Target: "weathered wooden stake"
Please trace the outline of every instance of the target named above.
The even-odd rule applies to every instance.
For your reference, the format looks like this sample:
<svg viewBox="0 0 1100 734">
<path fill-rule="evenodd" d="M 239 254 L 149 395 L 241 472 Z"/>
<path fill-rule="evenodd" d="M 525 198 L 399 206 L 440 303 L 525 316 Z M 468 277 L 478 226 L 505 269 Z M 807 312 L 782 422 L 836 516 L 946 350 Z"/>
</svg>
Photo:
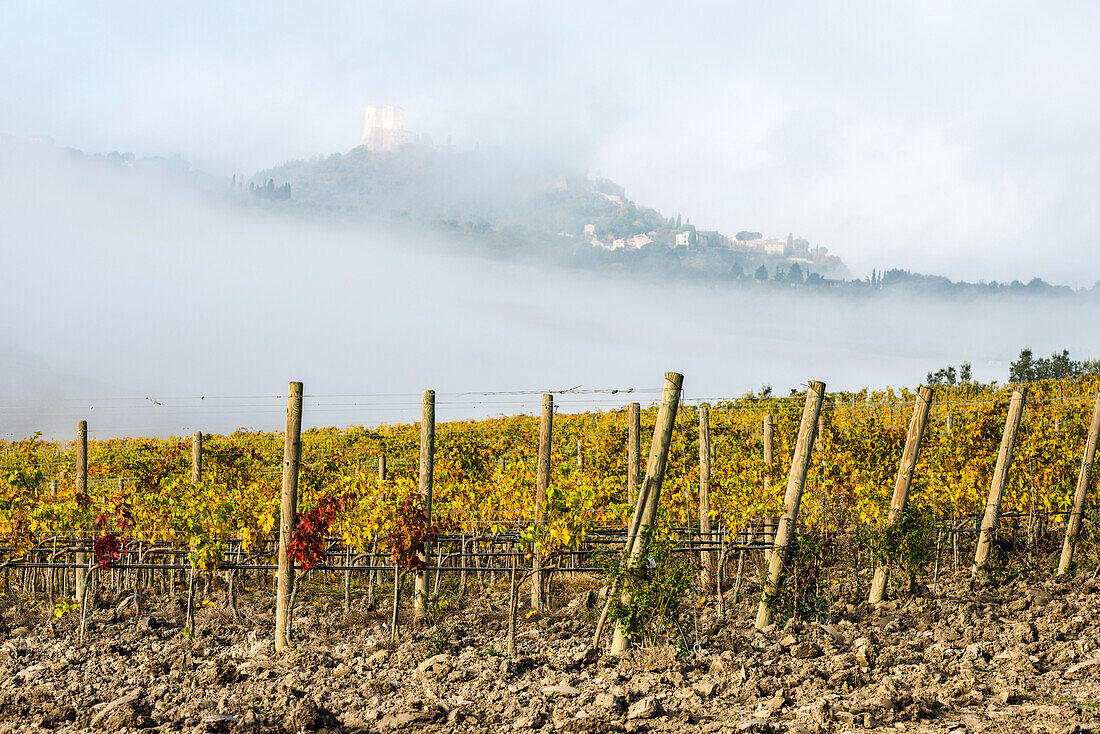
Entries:
<svg viewBox="0 0 1100 734">
<path fill-rule="evenodd" d="M 384 483 L 387 478 L 387 467 L 385 454 L 380 454 L 378 460 L 378 479 L 379 483 Z"/>
<path fill-rule="evenodd" d="M 640 425 L 640 404 L 635 402 L 629 405 L 628 414 L 628 500 L 632 505 L 636 502 L 639 486 L 641 482 L 640 443 L 641 430 Z"/>
<path fill-rule="evenodd" d="M 468 564 L 467 551 L 467 542 L 466 533 L 461 534 L 459 560 L 461 569 L 460 573 L 459 590 L 459 595 L 464 595 L 466 591 L 467 581 L 467 568 Z"/>
<path fill-rule="evenodd" d="M 191 479 L 192 483 L 199 483 L 201 480 L 202 466 L 202 446 L 203 436 L 201 432 L 194 432 L 192 442 L 192 456 Z"/>
<path fill-rule="evenodd" d="M 918 391 L 893 493 L 887 523 L 892 524 L 899 521 L 905 512 L 910 488 L 933 395 L 932 388 L 923 385 Z M 877 603 L 883 600 L 888 579 L 889 568 L 880 561 L 876 568 L 869 597 L 869 603 Z"/>
<path fill-rule="evenodd" d="M 641 487 L 625 550 L 628 568 L 637 568 L 644 558 L 648 537 L 647 529 L 652 527 L 656 519 L 665 469 L 681 393 L 683 378 L 681 373 L 669 372 L 665 374 L 664 389 L 651 444 L 646 474 Z M 625 634 L 621 625 L 615 625 L 615 629 L 611 652 L 616 654 L 630 648 L 631 638 Z M 620 600 L 628 609 L 634 601 L 628 591 L 624 590 Z"/>
<path fill-rule="evenodd" d="M 769 495 L 771 488 L 771 473 L 774 460 L 774 431 L 773 418 L 771 414 L 766 414 L 763 418 L 762 424 L 763 444 L 763 458 L 766 466 L 763 484 L 765 495 Z M 764 572 L 770 562 L 771 554 L 770 548 L 763 552 L 763 567 L 759 569 L 760 574 Z M 765 532 L 779 519 L 775 518 L 765 518 Z"/>
<path fill-rule="evenodd" d="M 550 456 L 552 440 L 553 408 L 553 394 L 543 394 L 540 423 L 535 506 L 535 526 L 541 526 L 547 497 L 550 471 Z M 537 551 L 532 551 L 531 604 L 532 609 L 539 609 L 543 600 L 544 580 L 541 564 L 541 559 Z"/>
<path fill-rule="evenodd" d="M 78 421 L 76 448 L 76 488 L 77 496 L 87 497 L 87 421 Z M 85 599 L 86 571 L 86 553 L 82 550 L 75 554 L 74 587 L 77 601 Z M 83 544 L 83 531 L 80 538 Z"/>
<path fill-rule="evenodd" d="M 513 658 L 515 654 L 516 619 L 518 610 L 517 563 L 518 550 L 513 547 L 511 557 L 510 592 L 508 610 L 508 627 L 506 647 L 506 654 L 508 658 Z"/>
<path fill-rule="evenodd" d="M 711 537 L 712 525 L 710 515 L 709 487 L 711 471 L 711 451 L 709 417 L 709 406 L 700 404 L 699 409 L 699 524 L 701 539 L 704 546 L 709 546 L 714 542 Z M 701 583 L 704 591 L 708 591 L 712 584 L 714 567 L 713 554 L 709 551 L 701 551 L 700 560 L 702 568 Z"/>
<path fill-rule="evenodd" d="M 643 481 L 633 502 L 635 508 L 628 525 L 626 541 L 623 550 L 624 557 L 628 556 L 638 533 L 641 520 L 645 512 L 647 504 L 647 495 L 651 486 Z M 612 601 L 619 592 L 619 582 L 617 578 L 612 584 L 607 594 L 605 603 L 595 629 L 591 645 L 592 649 L 597 649 L 600 644 Z M 659 418 L 657 426 L 662 424 Z"/>
<path fill-rule="evenodd" d="M 344 571 L 344 602 L 343 607 L 345 615 L 350 612 L 351 571 Z M 352 565 L 351 549 L 349 545 L 345 550 L 344 565 L 347 567 Z"/>
<path fill-rule="evenodd" d="M 1100 433 L 1100 394 L 1098 394 L 1096 400 L 1085 447 L 1083 454 L 1071 512 L 1067 520 L 1065 537 L 1057 574 L 1062 575 L 1068 572 L 1072 563 L 1075 547 L 1082 522 L 1084 506 Z"/>
<path fill-rule="evenodd" d="M 779 522 L 773 543 L 768 575 L 765 581 L 755 625 L 758 630 L 770 625 L 773 615 L 772 605 L 779 592 L 779 583 L 783 570 L 789 545 L 795 538 L 801 499 L 810 460 L 825 388 L 824 382 L 810 380 L 808 387 L 805 405 L 801 420 L 785 496 L 785 511 Z"/>
<path fill-rule="evenodd" d="M 1023 409 L 1027 390 L 1026 386 L 1015 391 L 1012 396 L 999 450 L 995 471 L 991 483 L 974 559 L 972 574 L 975 574 L 985 566 L 991 553 L 993 534 L 998 524 L 1000 507 L 1008 474 L 1012 461 L 1016 435 Z"/>
<path fill-rule="evenodd" d="M 401 581 L 401 573 L 400 568 L 395 562 L 394 569 L 394 582 L 392 600 L 392 607 L 390 629 L 390 641 L 395 643 L 398 633 Z"/>
<path fill-rule="evenodd" d="M 424 390 L 422 404 L 419 468 L 419 492 L 423 499 L 427 525 L 432 523 L 432 498 L 434 467 L 435 425 L 435 390 Z M 415 576 L 414 621 L 418 622 L 424 619 L 428 590 L 428 576 L 422 569 L 418 568 Z M 431 556 L 431 548 L 426 544 L 420 558 L 422 564 L 426 565 Z"/>
<path fill-rule="evenodd" d="M 290 382 L 288 391 L 283 463 L 278 554 L 276 605 L 275 648 L 277 652 L 288 646 L 290 633 L 289 624 L 291 610 L 289 605 L 294 583 L 294 567 L 289 556 L 289 545 L 297 520 L 297 495 L 301 449 L 301 431 L 303 388 L 302 382 Z"/>
<path fill-rule="evenodd" d="M 382 572 L 372 567 L 379 565 L 379 559 L 377 549 L 378 542 L 376 536 L 372 543 L 372 549 L 369 557 L 372 568 L 369 573 L 367 603 L 368 609 L 373 610 L 375 605 L 375 596 L 376 580 L 381 577 Z"/>
<path fill-rule="evenodd" d="M 762 428 L 763 436 L 763 459 L 770 471 L 774 461 L 774 428 L 772 415 L 768 414 L 764 416 Z M 764 486 L 765 492 L 770 491 L 771 482 L 770 473 L 766 473 L 764 479 Z"/>
<path fill-rule="evenodd" d="M 185 626 L 192 637 L 196 636 L 194 609 L 194 597 L 195 581 L 194 579 L 195 567 L 189 562 L 187 604 L 185 618 Z"/>
</svg>

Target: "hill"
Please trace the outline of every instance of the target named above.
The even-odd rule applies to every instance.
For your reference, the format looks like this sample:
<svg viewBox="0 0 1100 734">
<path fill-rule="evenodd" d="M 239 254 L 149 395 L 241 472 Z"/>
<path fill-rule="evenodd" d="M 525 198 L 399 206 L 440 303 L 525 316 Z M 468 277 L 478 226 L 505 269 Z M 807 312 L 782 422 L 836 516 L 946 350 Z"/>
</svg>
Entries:
<svg viewBox="0 0 1100 734">
<path fill-rule="evenodd" d="M 607 179 L 591 178 L 556 161 L 525 156 L 501 149 L 460 150 L 416 143 L 394 151 L 377 152 L 360 146 L 346 153 L 291 162 L 255 174 L 242 188 L 270 205 L 339 216 L 424 227 L 459 235 L 471 247 L 495 252 L 535 256 L 590 269 L 650 270 L 726 279 L 752 278 L 762 266 L 767 277 L 797 273 L 798 282 L 807 277 L 845 278 L 849 272 L 840 259 L 800 238 L 745 239 L 697 230 L 692 224 L 629 200 L 623 187 Z"/>
</svg>

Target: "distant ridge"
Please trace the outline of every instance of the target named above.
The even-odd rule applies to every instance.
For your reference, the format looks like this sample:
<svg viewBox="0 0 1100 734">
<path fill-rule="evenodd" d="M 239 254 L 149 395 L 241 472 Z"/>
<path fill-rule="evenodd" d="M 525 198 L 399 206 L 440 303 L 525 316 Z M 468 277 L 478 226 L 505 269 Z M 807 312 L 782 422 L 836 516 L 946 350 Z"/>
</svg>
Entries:
<svg viewBox="0 0 1100 734">
<path fill-rule="evenodd" d="M 796 271 L 800 277 L 843 278 L 849 274 L 841 259 L 792 235 L 772 240 L 744 241 L 715 232 L 700 231 L 679 216 L 671 217 L 629 200 L 623 187 L 605 178 L 592 178 L 554 162 L 489 148 L 464 151 L 418 142 L 393 150 L 377 151 L 361 146 L 346 153 L 291 162 L 259 172 L 240 186 L 264 199 L 282 199 L 280 206 L 334 215 L 421 226 L 461 234 L 489 250 L 531 254 L 596 269 L 668 269 L 726 279 L 750 277 L 763 265 L 769 274 Z"/>
</svg>

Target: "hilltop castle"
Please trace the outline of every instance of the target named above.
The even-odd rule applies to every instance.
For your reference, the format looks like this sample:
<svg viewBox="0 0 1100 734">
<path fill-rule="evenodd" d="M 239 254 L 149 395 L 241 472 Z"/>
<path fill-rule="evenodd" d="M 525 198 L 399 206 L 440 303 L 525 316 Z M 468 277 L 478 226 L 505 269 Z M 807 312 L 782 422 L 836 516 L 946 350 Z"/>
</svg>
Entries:
<svg viewBox="0 0 1100 734">
<path fill-rule="evenodd" d="M 360 144 L 373 152 L 386 152 L 396 150 L 410 142 L 415 141 L 418 137 L 405 130 L 403 126 L 403 113 L 401 108 L 390 105 L 367 105 L 365 115 L 365 125 L 362 139 Z"/>
</svg>

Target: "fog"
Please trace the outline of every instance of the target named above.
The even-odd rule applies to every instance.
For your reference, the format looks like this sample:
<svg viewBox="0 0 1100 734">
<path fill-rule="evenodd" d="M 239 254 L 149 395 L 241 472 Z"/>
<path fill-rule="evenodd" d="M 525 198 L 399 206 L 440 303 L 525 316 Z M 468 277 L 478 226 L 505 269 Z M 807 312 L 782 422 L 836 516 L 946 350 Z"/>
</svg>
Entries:
<svg viewBox="0 0 1100 734">
<path fill-rule="evenodd" d="M 700 228 L 802 236 L 842 256 L 856 275 L 894 266 L 969 280 L 1044 280 L 1088 287 L 1098 279 L 1092 252 L 1100 221 L 1093 194 L 1100 185 L 1099 108 L 1100 47 L 1094 40 L 1100 5 L 1076 2 L 1030 3 L 880 2 L 752 4 L 638 2 L 634 3 L 342 2 L 297 5 L 255 2 L 140 3 L 14 2 L 0 4 L 0 133 L 51 136 L 58 144 L 98 152 L 132 150 L 140 156 L 178 155 L 215 174 L 248 173 L 297 158 L 348 150 L 360 140 L 364 104 L 399 104 L 409 128 L 461 146 L 513 144 L 535 147 L 619 182 L 635 200 L 670 214 L 681 212 Z"/>
<path fill-rule="evenodd" d="M 92 436 L 281 428 L 287 381 L 305 382 L 307 425 L 346 425 L 417 419 L 420 391 L 430 387 L 440 392 L 439 420 L 536 410 L 541 390 L 638 389 L 635 394 L 578 392 L 560 397 L 566 410 L 653 401 L 665 370 L 683 371 L 688 400 L 733 397 L 770 383 L 781 395 L 811 379 L 825 380 L 830 389 L 917 385 L 928 370 L 969 359 L 979 380 L 1005 380 L 1008 363 L 1026 342 L 1040 353 L 1068 347 L 1076 357 L 1098 354 L 1097 336 L 1084 328 L 1100 315 L 1093 299 L 891 300 L 663 283 L 658 279 L 606 279 L 571 271 L 465 256 L 440 237 L 299 218 L 248 207 L 163 172 L 107 166 L 33 146 L 14 145 L 0 154 L 0 234 L 5 249 L 0 301 L 5 316 L 0 334 L 0 434 L 10 439 L 38 431 L 69 438 L 78 419 L 88 419 Z"/>
</svg>

